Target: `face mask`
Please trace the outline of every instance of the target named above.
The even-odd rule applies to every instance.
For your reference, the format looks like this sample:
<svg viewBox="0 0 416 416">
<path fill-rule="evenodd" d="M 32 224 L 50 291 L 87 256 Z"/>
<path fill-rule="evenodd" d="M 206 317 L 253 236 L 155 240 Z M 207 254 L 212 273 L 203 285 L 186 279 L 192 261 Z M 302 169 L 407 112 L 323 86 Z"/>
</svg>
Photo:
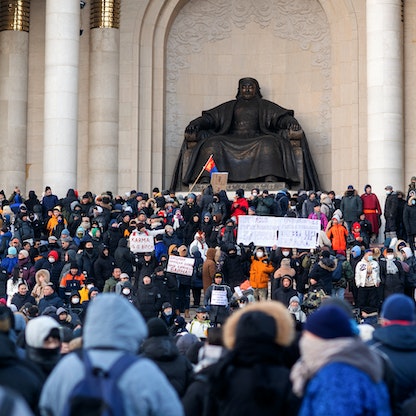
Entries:
<svg viewBox="0 0 416 416">
<path fill-rule="evenodd" d="M 373 256 L 368 256 L 368 258 L 367 258 L 369 262 L 373 261 Z"/>
<path fill-rule="evenodd" d="M 389 260 L 390 260 L 394 259 L 394 255 L 393 254 L 389 254 L 385 257 Z"/>
<path fill-rule="evenodd" d="M 288 251 L 282 251 L 282 255 L 286 257 L 289 256 L 290 252 Z"/>
<path fill-rule="evenodd" d="M 171 316 L 172 314 L 172 309 L 168 308 L 169 309 L 165 309 L 164 314 L 167 316 Z"/>
<path fill-rule="evenodd" d="M 256 254 L 257 259 L 258 258 L 262 258 L 263 256 L 263 252 L 261 251 L 257 251 Z"/>
<path fill-rule="evenodd" d="M 88 290 L 92 288 L 93 287 L 95 286 L 93 284 L 89 284 L 86 286 Z"/>
<path fill-rule="evenodd" d="M 85 249 L 87 253 L 89 253 L 93 252 L 93 248 L 87 248 Z"/>
<path fill-rule="evenodd" d="M 390 195 L 391 191 L 386 191 L 386 195 Z"/>
<path fill-rule="evenodd" d="M 412 205 L 415 205 L 416 204 L 416 200 L 412 200 L 411 204 L 412 202 Z"/>
<path fill-rule="evenodd" d="M 131 292 L 132 291 L 128 288 L 124 288 L 122 291 L 123 294 L 125 295 L 129 295 Z"/>
<path fill-rule="evenodd" d="M 80 299 L 76 297 L 74 299 L 73 297 L 71 301 L 72 303 L 73 304 L 78 304 L 80 303 Z"/>
<path fill-rule="evenodd" d="M 51 263 L 54 263 L 55 262 L 55 258 L 51 256 L 52 257 L 48 257 L 48 261 Z"/>
<path fill-rule="evenodd" d="M 253 196 L 257 196 L 258 195 L 257 192 L 253 192 L 252 194 Z"/>
</svg>

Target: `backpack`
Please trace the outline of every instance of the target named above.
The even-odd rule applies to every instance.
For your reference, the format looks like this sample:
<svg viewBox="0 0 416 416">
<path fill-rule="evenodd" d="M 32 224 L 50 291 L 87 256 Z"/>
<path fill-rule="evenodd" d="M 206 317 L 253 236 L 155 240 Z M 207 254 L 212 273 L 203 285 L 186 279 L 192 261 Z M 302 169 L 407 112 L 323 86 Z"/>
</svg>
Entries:
<svg viewBox="0 0 416 416">
<path fill-rule="evenodd" d="M 332 282 L 338 282 L 342 277 L 343 266 L 343 261 L 342 261 L 338 259 L 338 262 L 336 267 L 335 270 L 332 271 Z"/>
<path fill-rule="evenodd" d="M 63 412 L 63 416 L 121 416 L 125 415 L 123 399 L 122 393 L 117 385 L 119 379 L 128 368 L 138 360 L 138 357 L 130 354 L 124 354 L 113 364 L 109 370 L 105 371 L 97 367 L 93 367 L 87 350 L 82 350 L 76 355 L 83 361 L 85 369 L 85 376 L 72 390 L 67 400 L 66 407 Z"/>
</svg>

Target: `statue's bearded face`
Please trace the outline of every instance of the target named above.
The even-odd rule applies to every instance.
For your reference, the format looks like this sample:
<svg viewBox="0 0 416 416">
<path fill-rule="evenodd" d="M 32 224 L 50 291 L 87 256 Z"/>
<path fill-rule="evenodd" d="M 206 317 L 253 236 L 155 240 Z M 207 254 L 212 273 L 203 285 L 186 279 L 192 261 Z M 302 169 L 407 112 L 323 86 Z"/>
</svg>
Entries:
<svg viewBox="0 0 416 416">
<path fill-rule="evenodd" d="M 241 97 L 248 100 L 254 98 L 257 92 L 257 90 L 256 85 L 252 82 L 246 82 L 241 85 Z"/>
</svg>

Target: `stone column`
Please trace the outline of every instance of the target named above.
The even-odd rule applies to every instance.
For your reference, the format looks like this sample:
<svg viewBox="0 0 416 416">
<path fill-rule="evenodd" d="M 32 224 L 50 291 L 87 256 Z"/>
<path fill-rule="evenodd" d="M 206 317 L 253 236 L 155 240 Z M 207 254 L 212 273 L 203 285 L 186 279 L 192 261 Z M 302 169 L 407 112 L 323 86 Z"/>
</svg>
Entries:
<svg viewBox="0 0 416 416">
<path fill-rule="evenodd" d="M 29 38 L 30 0 L 0 0 L 0 128 L 2 143 L 2 148 L 0 152 L 0 168 L 1 186 L 7 193 L 11 193 L 16 185 L 20 187 L 25 194 L 26 169 L 27 116 L 28 94 L 28 50 Z"/>
<path fill-rule="evenodd" d="M 366 4 L 367 22 L 367 79 L 368 101 L 368 183 L 372 184 L 374 192 L 383 195 L 385 185 L 393 185 L 394 189 L 403 189 L 404 148 L 403 89 L 403 37 L 402 0 L 367 0 Z"/>
<path fill-rule="evenodd" d="M 78 95 L 78 74 L 79 52 L 80 22 L 80 0 L 46 0 L 45 58 L 44 144 L 43 175 L 44 185 L 50 185 L 58 196 L 65 196 L 68 189 L 76 187 L 77 179 Z"/>
<path fill-rule="evenodd" d="M 118 144 L 119 122 L 119 48 L 120 0 L 92 0 L 91 4 L 90 25 L 90 63 L 89 86 L 89 129 L 88 156 L 89 188 L 98 192 L 109 190 L 118 193 Z"/>
</svg>

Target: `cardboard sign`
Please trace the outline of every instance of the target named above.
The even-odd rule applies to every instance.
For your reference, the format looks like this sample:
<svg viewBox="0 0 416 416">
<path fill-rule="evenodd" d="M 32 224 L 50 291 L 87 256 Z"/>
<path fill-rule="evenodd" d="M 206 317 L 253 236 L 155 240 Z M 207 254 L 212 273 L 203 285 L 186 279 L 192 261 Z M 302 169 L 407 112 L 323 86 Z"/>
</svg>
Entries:
<svg viewBox="0 0 416 416">
<path fill-rule="evenodd" d="M 225 190 L 227 189 L 228 177 L 228 172 L 213 172 L 211 175 L 211 183 L 213 190 L 214 193 L 218 193 L 221 190 Z"/>
<path fill-rule="evenodd" d="M 130 250 L 134 253 L 138 253 L 151 252 L 154 250 L 154 237 L 141 233 L 137 230 L 133 230 L 129 237 Z"/>
<path fill-rule="evenodd" d="M 168 261 L 167 268 L 167 272 L 189 276 L 193 276 L 193 268 L 195 260 L 194 258 L 174 256 L 170 255 Z"/>
</svg>

